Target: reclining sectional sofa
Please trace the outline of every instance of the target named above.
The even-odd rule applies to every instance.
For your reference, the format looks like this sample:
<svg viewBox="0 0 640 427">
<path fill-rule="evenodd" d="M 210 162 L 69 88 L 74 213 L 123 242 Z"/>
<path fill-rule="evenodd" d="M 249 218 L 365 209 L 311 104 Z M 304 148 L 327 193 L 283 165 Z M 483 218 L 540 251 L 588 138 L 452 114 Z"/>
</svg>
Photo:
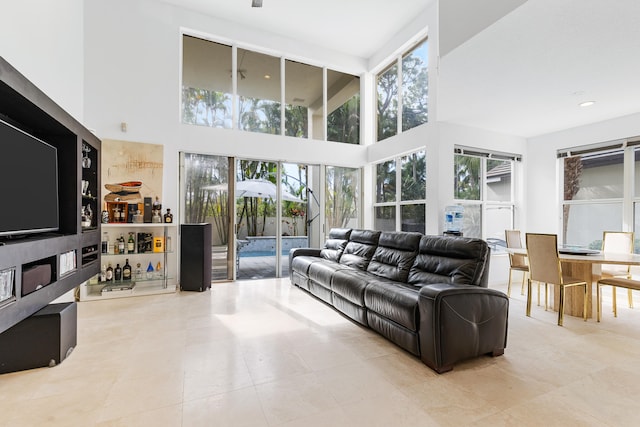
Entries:
<svg viewBox="0 0 640 427">
<path fill-rule="evenodd" d="M 489 264 L 489 248 L 484 240 L 460 237 L 429 236 L 408 232 L 386 232 L 352 229 L 332 229 L 323 249 L 303 248 L 292 249 L 289 254 L 291 282 L 315 296 L 358 323 L 374 330 L 405 350 L 419 357 L 428 366 L 439 373 L 451 370 L 454 364 L 462 360 L 487 354 L 498 356 L 503 354 L 507 339 L 508 297 L 502 292 L 487 288 Z"/>
</svg>

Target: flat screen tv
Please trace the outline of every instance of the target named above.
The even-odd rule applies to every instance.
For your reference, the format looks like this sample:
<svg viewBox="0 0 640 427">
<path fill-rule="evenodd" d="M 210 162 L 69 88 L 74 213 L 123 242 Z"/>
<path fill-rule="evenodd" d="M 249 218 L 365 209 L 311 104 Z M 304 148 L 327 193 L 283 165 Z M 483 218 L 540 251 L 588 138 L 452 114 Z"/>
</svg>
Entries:
<svg viewBox="0 0 640 427">
<path fill-rule="evenodd" d="M 25 234 L 40 233 L 55 231 L 59 229 L 58 177 L 58 164 L 56 148 L 0 119 L 0 192 L 3 202 L 0 211 L 0 238 Z"/>
</svg>

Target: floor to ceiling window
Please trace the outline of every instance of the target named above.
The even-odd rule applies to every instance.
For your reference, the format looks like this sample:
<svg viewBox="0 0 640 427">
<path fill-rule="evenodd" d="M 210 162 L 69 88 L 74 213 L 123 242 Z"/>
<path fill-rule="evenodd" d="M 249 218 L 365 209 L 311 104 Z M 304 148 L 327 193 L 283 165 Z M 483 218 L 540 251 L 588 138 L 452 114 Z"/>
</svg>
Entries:
<svg viewBox="0 0 640 427">
<path fill-rule="evenodd" d="M 379 163 L 375 165 L 376 197 L 374 204 L 374 228 L 378 230 L 391 231 L 416 231 L 424 234 L 426 229 L 426 157 L 424 149 L 416 152 Z"/>
<path fill-rule="evenodd" d="M 233 207 L 229 202 L 228 190 L 229 180 L 229 159 L 224 156 L 217 156 L 189 153 L 182 153 L 180 157 L 181 167 L 180 179 L 184 213 L 181 217 L 182 223 L 212 223 L 212 281 L 233 279 L 232 258 L 233 251 L 229 249 L 229 243 L 233 241 L 233 235 L 230 231 L 230 211 Z"/>
</svg>

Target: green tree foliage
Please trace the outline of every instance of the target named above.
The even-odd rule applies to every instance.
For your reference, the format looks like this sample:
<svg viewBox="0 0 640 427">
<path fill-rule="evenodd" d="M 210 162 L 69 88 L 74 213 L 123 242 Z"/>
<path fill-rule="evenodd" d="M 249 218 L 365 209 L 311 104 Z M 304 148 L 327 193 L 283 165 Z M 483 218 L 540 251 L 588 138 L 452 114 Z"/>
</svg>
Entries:
<svg viewBox="0 0 640 427">
<path fill-rule="evenodd" d="M 398 65 L 394 65 L 385 72 L 378 76 L 377 89 L 377 95 L 378 99 L 377 106 L 377 133 L 379 141 L 387 138 L 396 135 L 397 131 L 398 92 Z"/>
<path fill-rule="evenodd" d="M 420 151 L 411 154 L 403 158 L 402 170 L 401 174 L 402 178 L 401 191 L 401 197 L 402 201 L 419 200 L 425 199 L 426 193 L 426 166 L 425 151 Z"/>
<path fill-rule="evenodd" d="M 357 218 L 359 200 L 358 196 L 359 190 L 359 169 L 344 168 L 338 167 L 327 167 L 326 172 L 326 182 L 325 213 L 327 228 L 340 227 L 346 227 L 351 219 Z"/>
<path fill-rule="evenodd" d="M 327 138 L 329 141 L 342 142 L 352 144 L 359 144 L 360 128 L 360 95 L 357 94 L 327 116 Z"/>
<path fill-rule="evenodd" d="M 231 122 L 231 113 L 230 109 L 231 101 L 231 95 L 226 93 L 201 89 L 187 87 L 183 87 L 182 92 L 182 122 L 188 124 L 202 125 L 213 127 L 229 127 Z"/>
<path fill-rule="evenodd" d="M 462 200 L 480 200 L 480 170 L 481 160 L 479 157 L 475 157 L 462 155 L 455 155 L 454 160 L 454 198 Z"/>
<path fill-rule="evenodd" d="M 271 134 L 280 134 L 281 124 L 281 103 L 274 101 L 241 96 L 239 104 L 239 125 L 241 130 Z"/>
<path fill-rule="evenodd" d="M 245 218 L 247 222 L 247 234 L 250 236 L 259 236 L 264 234 L 267 216 L 274 216 L 276 212 L 273 200 L 268 198 L 242 197 L 237 199 L 238 224 L 242 223 Z M 251 179 L 261 179 L 269 181 L 276 184 L 275 179 L 278 164 L 270 162 L 243 160 L 238 161 L 237 180 L 240 181 Z M 262 218 L 261 227 L 259 227 L 260 223 L 257 218 Z"/>
<path fill-rule="evenodd" d="M 387 202 L 392 202 L 396 200 L 396 160 L 388 160 L 390 161 L 383 162 L 376 165 L 376 202 L 382 203 Z"/>
<path fill-rule="evenodd" d="M 288 136 L 307 138 L 308 136 L 308 108 L 303 106 L 293 105 L 287 105 L 285 109 L 285 119 L 286 125 L 285 134 Z"/>
</svg>

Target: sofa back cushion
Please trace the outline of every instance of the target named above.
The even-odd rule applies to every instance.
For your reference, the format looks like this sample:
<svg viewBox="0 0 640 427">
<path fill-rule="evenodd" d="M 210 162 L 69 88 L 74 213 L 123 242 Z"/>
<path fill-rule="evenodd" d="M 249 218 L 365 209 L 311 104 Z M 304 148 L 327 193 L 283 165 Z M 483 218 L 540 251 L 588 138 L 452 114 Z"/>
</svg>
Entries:
<svg viewBox="0 0 640 427">
<path fill-rule="evenodd" d="M 473 238 L 432 236 L 423 236 L 420 241 L 419 250 L 409 274 L 408 281 L 411 285 L 420 286 L 426 284 L 440 283 L 474 285 L 487 287 L 488 281 L 489 259 L 489 248 L 485 241 Z"/>
<path fill-rule="evenodd" d="M 418 233 L 402 232 L 382 232 L 380 236 L 376 250 L 366 271 L 388 279 L 401 282 L 407 282 L 409 272 L 415 260 L 422 235 Z"/>
<path fill-rule="evenodd" d="M 320 256 L 325 259 L 337 262 L 339 262 L 347 243 L 352 230 L 343 228 L 334 228 L 330 230 L 328 239 L 326 241 L 323 249 L 321 249 Z"/>
<path fill-rule="evenodd" d="M 380 235 L 380 231 L 362 230 L 352 230 L 347 244 L 339 262 L 344 265 L 345 265 L 362 270 L 366 270 L 373 255 L 376 249 Z"/>
</svg>

